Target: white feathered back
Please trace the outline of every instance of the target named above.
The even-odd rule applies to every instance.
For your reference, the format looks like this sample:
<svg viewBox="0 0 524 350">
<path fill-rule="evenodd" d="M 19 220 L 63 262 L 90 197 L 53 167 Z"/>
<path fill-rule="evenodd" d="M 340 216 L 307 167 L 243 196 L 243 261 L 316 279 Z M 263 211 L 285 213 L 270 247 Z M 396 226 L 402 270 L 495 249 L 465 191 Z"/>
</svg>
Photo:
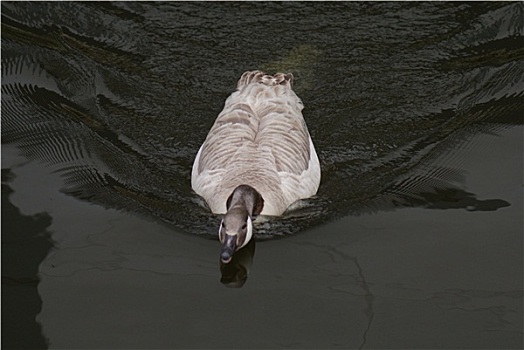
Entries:
<svg viewBox="0 0 524 350">
<path fill-rule="evenodd" d="M 258 71 L 244 72 L 237 85 L 237 90 L 226 100 L 224 108 L 215 121 L 197 155 L 192 170 L 192 186 L 195 192 L 204 198 L 214 213 L 226 213 L 226 200 L 237 186 L 244 184 L 252 186 L 262 195 L 264 202 L 263 215 L 280 215 L 296 200 L 311 197 L 317 192 L 320 180 L 320 164 L 301 112 L 303 108 L 302 102 L 292 89 L 293 75 L 280 73 L 270 76 Z"/>
</svg>

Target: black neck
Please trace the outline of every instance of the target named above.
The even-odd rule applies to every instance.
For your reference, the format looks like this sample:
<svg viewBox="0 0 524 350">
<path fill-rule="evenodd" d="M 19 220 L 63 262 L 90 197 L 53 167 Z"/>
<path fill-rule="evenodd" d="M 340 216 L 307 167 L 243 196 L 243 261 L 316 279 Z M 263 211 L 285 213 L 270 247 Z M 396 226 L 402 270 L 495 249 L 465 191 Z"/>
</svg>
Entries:
<svg viewBox="0 0 524 350">
<path fill-rule="evenodd" d="M 235 188 L 235 189 L 228 199 L 226 205 L 228 211 L 230 208 L 241 207 L 245 207 L 251 217 L 259 215 L 262 210 L 264 203 L 263 199 L 259 192 L 252 187 L 248 185 L 241 185 Z"/>
</svg>

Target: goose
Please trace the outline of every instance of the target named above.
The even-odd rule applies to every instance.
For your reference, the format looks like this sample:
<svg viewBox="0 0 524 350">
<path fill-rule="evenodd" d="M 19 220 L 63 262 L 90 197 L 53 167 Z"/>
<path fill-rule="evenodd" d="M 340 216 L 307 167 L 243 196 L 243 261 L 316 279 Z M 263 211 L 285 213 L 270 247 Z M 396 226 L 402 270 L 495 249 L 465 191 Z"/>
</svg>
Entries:
<svg viewBox="0 0 524 350">
<path fill-rule="evenodd" d="M 221 243 L 221 262 L 228 263 L 235 252 L 246 246 L 253 236 L 253 221 L 258 215 L 281 216 L 292 203 L 316 195 L 319 186 L 321 175 L 319 160 L 302 113 L 303 103 L 292 89 L 293 75 L 289 73 L 278 73 L 271 76 L 256 70 L 243 73 L 237 84 L 237 89 L 227 98 L 223 109 L 216 119 L 195 158 L 192 169 L 191 180 L 192 189 L 203 198 L 213 214 L 223 214 L 219 229 L 219 239 Z"/>
</svg>

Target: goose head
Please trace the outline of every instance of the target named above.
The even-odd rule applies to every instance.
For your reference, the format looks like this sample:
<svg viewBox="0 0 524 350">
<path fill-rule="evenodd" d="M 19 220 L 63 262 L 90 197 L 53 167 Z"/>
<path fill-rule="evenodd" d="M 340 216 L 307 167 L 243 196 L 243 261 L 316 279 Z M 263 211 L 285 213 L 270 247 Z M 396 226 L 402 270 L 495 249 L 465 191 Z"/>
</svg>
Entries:
<svg viewBox="0 0 524 350">
<path fill-rule="evenodd" d="M 234 253 L 245 246 L 251 240 L 253 228 L 252 225 L 252 220 L 246 208 L 240 207 L 240 206 L 231 209 L 225 214 L 221 222 L 219 233 L 220 241 L 222 245 L 221 256 L 221 261 L 224 263 L 229 263 Z"/>
<path fill-rule="evenodd" d="M 264 202 L 261 195 L 252 187 L 247 185 L 240 185 L 234 189 L 227 201 L 226 205 L 227 211 L 222 219 L 219 230 L 219 238 L 222 245 L 221 256 L 221 261 L 226 264 L 230 262 L 234 253 L 248 244 L 253 235 L 253 226 L 252 221 L 254 216 L 258 215 L 262 210 Z"/>
</svg>

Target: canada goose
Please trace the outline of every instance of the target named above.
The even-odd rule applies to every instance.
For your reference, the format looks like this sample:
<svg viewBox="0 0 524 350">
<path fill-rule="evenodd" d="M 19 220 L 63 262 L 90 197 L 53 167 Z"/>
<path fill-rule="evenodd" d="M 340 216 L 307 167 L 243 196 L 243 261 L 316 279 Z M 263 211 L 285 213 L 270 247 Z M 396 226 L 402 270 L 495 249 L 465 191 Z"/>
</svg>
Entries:
<svg viewBox="0 0 524 350">
<path fill-rule="evenodd" d="M 222 246 L 221 259 L 225 264 L 230 261 L 234 252 L 245 246 L 253 236 L 252 222 L 257 215 L 279 216 L 295 201 L 313 196 L 317 192 L 321 177 L 319 160 L 302 114 L 303 104 L 292 88 L 293 75 L 280 73 L 271 76 L 259 71 L 248 71 L 243 74 L 237 84 L 237 90 L 227 98 L 224 108 L 217 118 L 196 156 L 192 169 L 192 187 L 195 192 L 204 198 L 213 213 L 224 214 L 219 230 L 219 236 Z"/>
</svg>

